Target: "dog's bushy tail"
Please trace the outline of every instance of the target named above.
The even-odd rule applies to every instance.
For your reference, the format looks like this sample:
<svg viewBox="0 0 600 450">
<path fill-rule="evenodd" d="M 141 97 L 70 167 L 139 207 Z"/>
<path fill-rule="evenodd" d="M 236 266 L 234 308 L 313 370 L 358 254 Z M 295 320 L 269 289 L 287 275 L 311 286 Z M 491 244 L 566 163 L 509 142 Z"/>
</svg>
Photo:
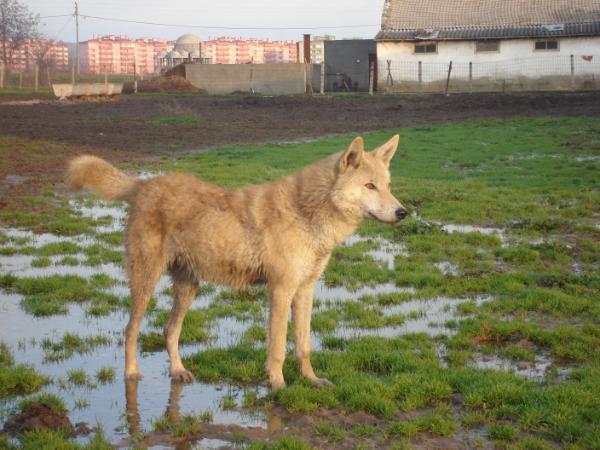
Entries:
<svg viewBox="0 0 600 450">
<path fill-rule="evenodd" d="M 129 176 L 122 172 L 106 161 L 100 158 L 89 155 L 84 155 L 72 159 L 68 164 L 66 178 L 68 186 L 75 191 L 84 190 L 88 190 L 94 193 L 104 200 L 122 200 L 131 201 L 138 184 L 141 180 L 137 177 Z"/>
</svg>

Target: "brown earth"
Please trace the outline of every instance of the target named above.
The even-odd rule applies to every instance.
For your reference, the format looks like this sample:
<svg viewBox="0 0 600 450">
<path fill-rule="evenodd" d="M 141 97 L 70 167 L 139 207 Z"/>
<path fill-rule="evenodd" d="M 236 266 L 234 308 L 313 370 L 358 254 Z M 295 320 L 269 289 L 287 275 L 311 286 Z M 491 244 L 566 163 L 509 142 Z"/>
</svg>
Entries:
<svg viewBox="0 0 600 450">
<path fill-rule="evenodd" d="M 50 430 L 57 430 L 61 429 L 65 430 L 71 435 L 76 435 L 76 430 L 69 419 L 68 415 L 64 411 L 60 411 L 51 405 L 46 403 L 32 403 L 29 407 L 7 421 L 2 432 L 9 433 L 15 435 L 24 433 L 29 431 Z"/>
<path fill-rule="evenodd" d="M 41 96 L 41 103 L 20 103 L 19 100 L 33 100 L 32 96 L 17 98 L 13 95 L 0 95 L 0 197 L 0 207 L 8 202 L 6 193 L 12 197 L 39 193 L 44 188 L 54 189 L 61 179 L 65 161 L 76 154 L 93 153 L 115 162 L 147 160 L 192 150 L 205 150 L 216 146 L 286 141 L 344 133 L 359 133 L 372 130 L 458 121 L 470 118 L 557 115 L 600 115 L 600 93 L 587 93 L 484 94 L 441 96 L 283 96 L 271 97 L 249 96 L 212 96 L 187 94 L 124 96 L 114 99 L 87 101 L 78 100 L 61 102 Z M 192 118 L 179 124 L 164 123 L 164 118 Z"/>
</svg>

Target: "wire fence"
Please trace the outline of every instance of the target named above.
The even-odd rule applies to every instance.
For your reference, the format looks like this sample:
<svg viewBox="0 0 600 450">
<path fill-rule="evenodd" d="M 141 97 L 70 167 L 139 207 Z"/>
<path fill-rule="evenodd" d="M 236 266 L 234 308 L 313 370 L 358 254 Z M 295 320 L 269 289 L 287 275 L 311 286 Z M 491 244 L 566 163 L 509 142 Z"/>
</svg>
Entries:
<svg viewBox="0 0 600 450">
<path fill-rule="evenodd" d="M 89 73 L 83 72 L 77 73 L 73 66 L 57 68 L 49 66 L 42 66 L 36 67 L 33 65 L 26 69 L 4 68 L 0 65 L 0 88 L 11 89 L 50 89 L 51 85 L 55 83 L 120 83 L 131 82 L 135 80 L 142 80 L 157 76 L 152 74 L 139 74 L 133 75 L 132 73 L 122 74 L 102 73 Z"/>
<path fill-rule="evenodd" d="M 445 92 L 469 92 L 571 90 L 593 90 L 600 89 L 600 55 L 565 55 L 567 56 L 519 58 L 484 62 L 439 62 L 378 60 L 378 90 L 385 92 L 422 92 L 426 93 Z"/>
</svg>

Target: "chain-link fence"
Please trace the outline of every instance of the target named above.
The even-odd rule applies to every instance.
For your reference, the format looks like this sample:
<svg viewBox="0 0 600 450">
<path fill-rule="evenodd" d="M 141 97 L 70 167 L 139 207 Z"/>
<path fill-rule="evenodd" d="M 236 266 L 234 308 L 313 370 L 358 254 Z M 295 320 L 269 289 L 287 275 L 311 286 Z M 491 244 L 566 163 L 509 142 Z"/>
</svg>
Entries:
<svg viewBox="0 0 600 450">
<path fill-rule="evenodd" d="M 542 57 L 519 58 L 486 62 L 439 62 L 378 60 L 378 90 L 385 92 L 435 93 L 444 92 L 498 92 L 561 90 L 589 90 L 600 89 L 600 55 L 569 55 L 550 58 Z"/>
</svg>

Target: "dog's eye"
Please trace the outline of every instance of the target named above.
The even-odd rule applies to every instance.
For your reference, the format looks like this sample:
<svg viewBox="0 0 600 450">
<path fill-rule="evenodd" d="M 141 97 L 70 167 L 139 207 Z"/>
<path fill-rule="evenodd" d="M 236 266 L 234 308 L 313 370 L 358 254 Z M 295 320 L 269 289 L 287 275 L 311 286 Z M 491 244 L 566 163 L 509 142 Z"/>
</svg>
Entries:
<svg viewBox="0 0 600 450">
<path fill-rule="evenodd" d="M 368 183 L 364 186 L 367 188 L 371 190 L 376 190 L 376 186 L 372 183 Z"/>
</svg>

